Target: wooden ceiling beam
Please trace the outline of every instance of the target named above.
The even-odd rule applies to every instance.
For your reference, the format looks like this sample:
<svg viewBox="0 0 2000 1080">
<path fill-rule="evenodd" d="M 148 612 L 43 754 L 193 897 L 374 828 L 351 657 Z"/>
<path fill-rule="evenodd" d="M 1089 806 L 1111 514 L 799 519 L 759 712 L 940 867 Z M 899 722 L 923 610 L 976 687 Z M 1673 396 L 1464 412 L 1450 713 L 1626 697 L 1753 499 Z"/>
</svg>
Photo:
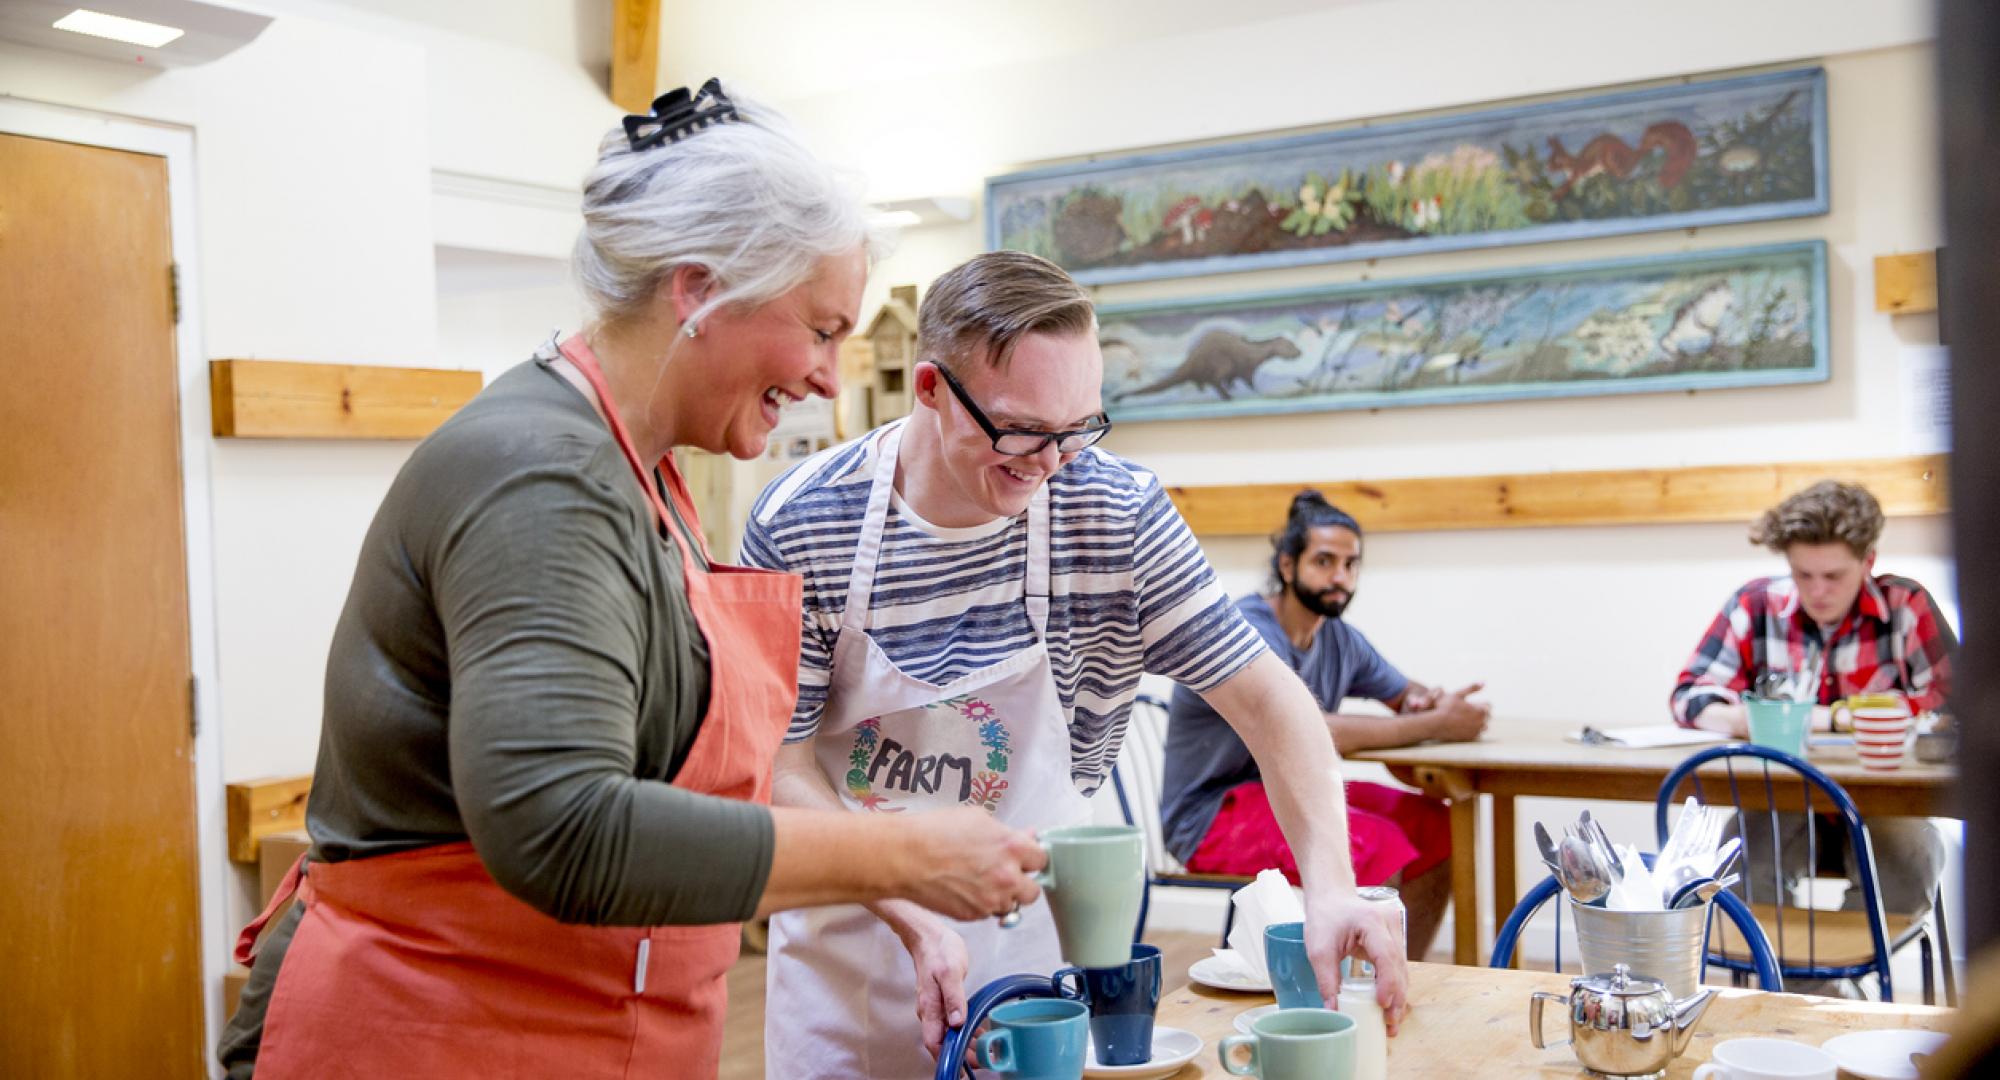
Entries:
<svg viewBox="0 0 2000 1080">
<path fill-rule="evenodd" d="M 657 94 L 661 0 L 614 0 L 612 56 L 610 82 L 610 96 L 617 105 L 628 113 L 646 114 Z"/>
</svg>

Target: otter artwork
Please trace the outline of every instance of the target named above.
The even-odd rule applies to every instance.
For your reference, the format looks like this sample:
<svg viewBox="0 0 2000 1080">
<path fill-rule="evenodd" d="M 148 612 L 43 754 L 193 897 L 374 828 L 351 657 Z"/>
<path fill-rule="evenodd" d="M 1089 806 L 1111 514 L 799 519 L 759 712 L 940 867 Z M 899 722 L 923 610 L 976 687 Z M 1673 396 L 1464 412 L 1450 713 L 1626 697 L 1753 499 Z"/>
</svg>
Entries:
<svg viewBox="0 0 2000 1080">
<path fill-rule="evenodd" d="M 1273 359 L 1293 359 L 1302 355 L 1296 344 L 1284 336 L 1254 342 L 1233 331 L 1217 328 L 1205 332 L 1189 350 L 1185 359 L 1175 370 L 1160 380 L 1119 394 L 1120 400 L 1135 396 L 1155 393 L 1182 385 L 1191 385 L 1213 389 L 1225 400 L 1232 400 L 1230 387 L 1237 382 L 1254 391 L 1254 375 L 1261 365 Z"/>
</svg>

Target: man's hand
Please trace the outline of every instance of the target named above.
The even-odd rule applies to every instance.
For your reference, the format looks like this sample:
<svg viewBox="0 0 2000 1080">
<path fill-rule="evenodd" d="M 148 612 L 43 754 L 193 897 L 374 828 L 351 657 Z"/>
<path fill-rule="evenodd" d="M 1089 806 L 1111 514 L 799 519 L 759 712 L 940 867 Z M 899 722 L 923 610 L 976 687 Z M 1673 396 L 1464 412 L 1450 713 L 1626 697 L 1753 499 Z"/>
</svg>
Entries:
<svg viewBox="0 0 2000 1080">
<path fill-rule="evenodd" d="M 914 961 L 916 980 L 916 1011 L 921 1025 L 924 1045 L 935 1060 L 939 1053 L 947 1030 L 965 1023 L 967 1004 L 964 982 L 969 968 L 969 958 L 963 939 L 940 919 L 926 912 L 904 906 L 899 918 L 888 920 Z"/>
<path fill-rule="evenodd" d="M 1748 738 L 1748 712 L 1744 705 L 1719 702 L 1702 709 L 1696 718 L 1695 727 L 1715 731 L 1737 738 Z"/>
<path fill-rule="evenodd" d="M 1483 683 L 1475 682 L 1460 690 L 1441 695 L 1429 713 L 1431 738 L 1452 742 L 1472 741 L 1478 739 L 1486 729 L 1491 713 L 1490 705 L 1468 700 L 1470 696 L 1483 688 Z"/>
<path fill-rule="evenodd" d="M 1446 692 L 1440 687 L 1428 687 L 1411 681 L 1396 710 L 1401 713 L 1411 715 L 1427 712 L 1433 709 Z"/>
<path fill-rule="evenodd" d="M 1404 954 L 1405 945 L 1391 929 L 1385 917 L 1386 909 L 1364 902 L 1352 889 L 1335 891 L 1331 895 L 1309 896 L 1306 924 L 1306 948 L 1324 999 L 1331 1004 L 1339 993 L 1341 959 L 1352 955 L 1368 961 L 1376 968 L 1376 1000 L 1383 1010 L 1388 1033 L 1395 1036 L 1407 1007 L 1407 966 Z"/>
</svg>

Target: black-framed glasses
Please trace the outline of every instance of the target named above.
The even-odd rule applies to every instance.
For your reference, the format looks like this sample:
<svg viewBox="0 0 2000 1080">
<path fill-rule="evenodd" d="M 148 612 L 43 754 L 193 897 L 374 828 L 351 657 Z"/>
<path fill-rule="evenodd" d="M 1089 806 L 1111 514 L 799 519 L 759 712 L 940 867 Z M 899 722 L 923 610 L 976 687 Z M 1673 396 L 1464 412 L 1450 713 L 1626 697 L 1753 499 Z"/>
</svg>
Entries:
<svg viewBox="0 0 2000 1080">
<path fill-rule="evenodd" d="M 989 438 L 996 453 L 1011 457 L 1024 457 L 1036 454 L 1053 441 L 1061 454 L 1077 453 L 1099 442 L 1111 430 L 1112 422 L 1101 412 L 1084 427 L 1076 430 L 1056 432 L 999 428 L 994 424 L 944 365 L 934 364 L 941 376 L 970 415 Z"/>
</svg>

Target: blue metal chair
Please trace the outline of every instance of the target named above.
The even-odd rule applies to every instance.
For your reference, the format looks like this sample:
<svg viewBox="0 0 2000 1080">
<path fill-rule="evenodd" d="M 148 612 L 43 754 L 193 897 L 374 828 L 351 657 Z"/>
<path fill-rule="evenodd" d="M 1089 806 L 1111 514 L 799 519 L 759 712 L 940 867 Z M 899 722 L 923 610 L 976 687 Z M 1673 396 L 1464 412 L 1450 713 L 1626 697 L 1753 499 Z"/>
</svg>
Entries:
<svg viewBox="0 0 2000 1080">
<path fill-rule="evenodd" d="M 1711 762 L 1723 762 L 1730 803 L 1738 808 L 1739 828 L 1747 848 L 1755 837 L 1744 800 L 1746 782 L 1761 798 L 1772 857 L 1773 880 L 1767 883 L 1752 880 L 1758 875 L 1745 870 L 1741 885 L 1746 903 L 1756 904 L 1760 887 L 1770 885 L 1778 961 L 1784 976 L 1802 979 L 1854 979 L 1872 972 L 1879 978 L 1882 1001 L 1894 1000 L 1889 958 L 1893 951 L 1867 828 L 1852 799 L 1836 781 L 1805 760 L 1782 751 L 1747 743 L 1708 748 L 1690 756 L 1664 778 L 1656 800 L 1656 833 L 1663 844 L 1669 832 L 1668 812 L 1684 786 L 1705 803 L 1701 767 Z M 1818 953 L 1819 923 L 1834 920 L 1807 906 L 1788 905 L 1778 807 L 1781 794 L 1789 795 L 1795 782 L 1806 824 L 1807 873 L 1817 866 L 1819 845 L 1817 818 L 1821 810 L 1838 816 L 1858 869 L 1870 949 L 1864 958 L 1838 958 L 1849 962 L 1823 962 Z M 1921 941 L 1925 1001 L 1934 1002 L 1932 943 L 1920 920 L 1904 935 Z M 1786 914 L 1788 906 L 1795 912 L 1803 911 L 1807 937 L 1804 963 L 1798 963 L 1786 946 L 1786 923 L 1798 921 Z M 1717 951 L 1708 961 L 1735 972 L 1748 970 L 1744 959 Z M 1956 1002 L 1946 937 L 1946 998 Z M 1941 937 L 1945 924 L 1941 892 L 1933 898 Z M 1773 781 L 1773 766 L 1796 774 L 1790 781 Z M 1753 767 L 1740 776 L 1736 764 L 1746 759 Z M 1824 799 L 1824 806 L 1815 807 L 1815 791 Z"/>
<path fill-rule="evenodd" d="M 1750 909 L 1738 898 L 1725 891 L 1716 896 L 1710 915 L 1710 931 L 1712 935 L 1714 911 L 1719 910 L 1730 919 L 1749 946 L 1750 959 L 1745 968 L 1756 972 L 1761 990 L 1782 991 L 1782 974 L 1775 955 Z M 1512 968 L 1520 934 L 1541 906 L 1562 892 L 1560 884 L 1552 875 L 1545 878 L 1524 896 L 1499 930 L 1489 964 L 1490 968 Z M 1558 903 L 1556 913 L 1554 966 L 1561 970 L 1562 914 L 1565 905 Z M 1704 955 L 1703 977 L 1712 958 Z M 1648 868 L 1652 865 L 1654 855 L 1643 855 Z"/>
<path fill-rule="evenodd" d="M 948 1030 L 943 1042 L 933 1080 L 957 1080 L 961 1073 L 970 1079 L 972 1070 L 964 1065 L 965 1057 L 979 1028 L 994 1007 L 1016 999 L 1062 996 L 1053 984 L 1050 976 L 1023 973 L 1000 977 L 982 987 L 969 998 L 964 1025 Z"/>
<path fill-rule="evenodd" d="M 1141 694 L 1135 700 L 1126 734 L 1129 753 L 1126 762 L 1114 764 L 1110 778 L 1126 825 L 1139 825 L 1145 836 L 1147 855 L 1147 881 L 1134 941 L 1143 937 L 1150 906 L 1150 891 L 1155 885 L 1234 891 L 1254 881 L 1250 876 L 1188 873 L 1166 848 L 1160 813 L 1161 779 L 1163 768 L 1167 704 L 1156 696 Z M 1221 939 L 1224 946 L 1233 923 L 1234 903 L 1226 903 Z"/>
</svg>

